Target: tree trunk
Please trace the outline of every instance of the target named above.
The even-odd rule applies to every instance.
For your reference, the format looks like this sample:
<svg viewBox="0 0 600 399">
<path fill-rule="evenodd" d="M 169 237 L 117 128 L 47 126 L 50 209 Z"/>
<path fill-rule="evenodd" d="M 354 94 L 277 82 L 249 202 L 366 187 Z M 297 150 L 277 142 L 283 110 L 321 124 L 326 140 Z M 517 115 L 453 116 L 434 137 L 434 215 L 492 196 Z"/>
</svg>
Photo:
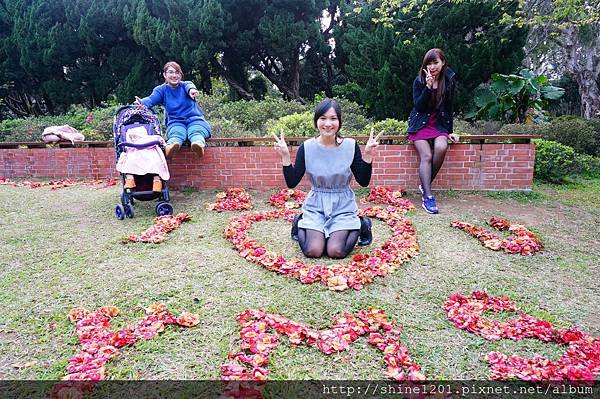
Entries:
<svg viewBox="0 0 600 399">
<path fill-rule="evenodd" d="M 331 1 L 327 11 L 329 15 L 329 26 L 325 30 L 321 32 L 324 40 L 329 44 L 330 40 L 333 39 L 333 30 L 335 26 L 339 24 L 339 20 L 338 11 L 340 2 L 336 0 L 337 1 Z M 329 97 L 333 97 L 334 74 L 333 57 L 332 58 L 334 52 L 332 48 L 332 51 L 326 54 L 321 54 L 322 59 L 326 69 L 325 94 Z"/>
<path fill-rule="evenodd" d="M 292 69 L 290 75 L 292 76 L 291 80 L 291 84 L 287 84 L 276 74 L 268 68 L 266 68 L 260 63 L 253 62 L 252 65 L 255 69 L 259 71 L 281 91 L 288 100 L 292 100 L 300 102 L 302 104 L 306 104 L 306 102 L 299 94 L 299 60 L 297 60 L 298 66 Z"/>
<path fill-rule="evenodd" d="M 212 94 L 212 83 L 210 77 L 210 71 L 208 67 L 209 66 L 203 66 L 200 73 L 201 77 L 200 86 L 203 93 L 210 95 Z"/>
<path fill-rule="evenodd" d="M 600 74 L 600 37 L 598 33 L 600 29 L 600 23 L 595 23 L 582 27 L 573 22 L 566 27 L 560 27 L 552 23 L 534 27 L 529 33 L 527 44 L 525 48 L 526 56 L 524 64 L 539 73 L 551 73 L 555 79 L 564 74 L 571 75 L 577 83 L 581 102 L 581 116 L 588 118 L 600 116 L 600 89 L 596 83 Z M 537 15 L 551 15 L 554 11 L 555 5 L 552 0 L 527 0 L 525 6 L 529 19 Z M 591 34 L 584 34 L 581 29 L 589 29 Z M 556 38 L 551 37 L 553 33 L 559 33 Z M 587 40 L 584 36 L 591 36 Z"/>
<path fill-rule="evenodd" d="M 219 74 L 225 78 L 228 83 L 238 94 L 242 98 L 246 100 L 255 100 L 253 94 L 244 89 L 242 85 L 236 80 L 228 72 L 218 60 L 212 60 L 212 64 L 219 73 Z"/>
<path fill-rule="evenodd" d="M 13 91 L 4 98 L 4 105 L 14 114 L 19 117 L 40 116 L 48 115 L 49 111 L 45 103 L 41 97 L 37 97 L 26 93 Z"/>
<path fill-rule="evenodd" d="M 580 32 L 574 27 L 563 28 L 561 32 L 562 43 L 567 55 L 564 66 L 567 70 L 574 78 L 578 85 L 579 91 L 581 98 L 581 115 L 587 119 L 600 116 L 600 90 L 596 82 L 600 73 L 600 44 L 600 35 L 598 35 L 587 43 L 581 40 Z"/>
</svg>

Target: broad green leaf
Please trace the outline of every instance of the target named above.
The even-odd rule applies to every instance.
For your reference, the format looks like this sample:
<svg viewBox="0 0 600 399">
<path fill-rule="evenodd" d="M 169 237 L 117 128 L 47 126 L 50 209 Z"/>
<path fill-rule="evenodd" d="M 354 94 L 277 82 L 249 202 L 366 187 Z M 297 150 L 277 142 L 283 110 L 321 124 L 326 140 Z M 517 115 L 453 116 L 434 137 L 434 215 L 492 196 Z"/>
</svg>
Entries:
<svg viewBox="0 0 600 399">
<path fill-rule="evenodd" d="M 531 79 L 535 78 L 535 75 L 531 70 L 527 69 L 521 69 L 519 73 L 520 75 L 521 76 L 527 79 Z"/>
<path fill-rule="evenodd" d="M 542 97 L 546 99 L 552 100 L 556 100 L 564 95 L 565 91 L 563 88 L 554 86 L 545 86 L 541 88 Z"/>
<path fill-rule="evenodd" d="M 536 79 L 531 79 L 535 82 L 538 83 L 539 86 L 545 86 L 549 84 L 549 80 L 547 76 L 543 75 L 540 75 L 535 78 Z"/>
<path fill-rule="evenodd" d="M 477 110 L 472 110 L 468 112 L 467 112 L 464 117 L 467 120 L 475 118 L 477 116 L 479 116 L 479 111 Z"/>
<path fill-rule="evenodd" d="M 525 87 L 525 83 L 526 81 L 522 79 L 517 79 L 519 80 L 513 80 L 509 81 L 508 92 L 513 95 L 518 93 Z"/>
<path fill-rule="evenodd" d="M 475 102 L 476 106 L 480 107 L 484 107 L 489 104 L 497 101 L 497 97 L 495 93 L 488 89 L 485 89 L 476 94 L 475 98 Z"/>
</svg>

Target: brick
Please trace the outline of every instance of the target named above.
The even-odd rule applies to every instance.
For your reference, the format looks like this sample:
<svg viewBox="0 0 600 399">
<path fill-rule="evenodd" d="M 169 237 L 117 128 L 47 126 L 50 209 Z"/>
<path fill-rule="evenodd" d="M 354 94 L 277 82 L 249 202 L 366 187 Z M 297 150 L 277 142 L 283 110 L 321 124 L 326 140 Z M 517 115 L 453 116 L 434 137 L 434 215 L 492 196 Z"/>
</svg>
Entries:
<svg viewBox="0 0 600 399">
<path fill-rule="evenodd" d="M 169 186 L 173 188 L 182 187 L 217 189 L 228 187 L 243 187 L 259 189 L 278 189 L 285 186 L 279 157 L 273 149 L 267 146 L 245 147 L 211 147 L 207 149 L 205 157 L 199 160 L 188 148 L 183 148 L 176 158 L 168 162 L 172 177 Z M 436 182 L 436 188 L 473 189 L 526 189 L 531 187 L 535 152 L 534 146 L 525 144 L 459 144 L 450 146 L 445 163 Z M 115 169 L 115 151 L 111 148 L 44 148 L 40 149 L 0 149 L 0 164 L 2 168 L 2 177 L 21 178 L 28 177 L 51 178 L 103 178 L 120 176 Z M 418 157 L 413 145 L 381 145 L 375 158 L 371 186 L 384 184 L 388 186 L 414 188 L 418 183 Z M 305 177 L 298 187 L 307 190 L 310 185 Z M 298 147 L 291 147 L 292 160 Z"/>
</svg>

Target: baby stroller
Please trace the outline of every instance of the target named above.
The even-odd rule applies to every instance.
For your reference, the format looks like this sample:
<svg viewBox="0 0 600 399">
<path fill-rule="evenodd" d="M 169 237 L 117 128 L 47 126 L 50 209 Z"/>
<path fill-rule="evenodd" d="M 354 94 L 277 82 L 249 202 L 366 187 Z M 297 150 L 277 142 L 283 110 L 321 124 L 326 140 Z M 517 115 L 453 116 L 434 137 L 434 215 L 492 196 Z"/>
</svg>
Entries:
<svg viewBox="0 0 600 399">
<path fill-rule="evenodd" d="M 157 117 L 151 110 L 145 109 L 140 109 L 132 105 L 127 105 L 119 108 L 115 113 L 113 127 L 113 135 L 117 162 L 121 154 L 131 148 L 141 149 L 150 147 L 158 144 L 163 146 L 159 138 L 161 134 L 161 126 Z M 173 215 L 173 206 L 169 203 L 170 199 L 169 192 L 165 181 L 161 179 L 162 183 L 162 190 L 159 192 L 152 191 L 152 185 L 155 174 L 147 174 L 143 175 L 134 175 L 135 183 L 135 189 L 128 190 L 122 189 L 121 196 L 121 204 L 116 205 L 115 210 L 115 216 L 120 220 L 134 217 L 134 209 L 133 205 L 135 200 L 145 201 L 158 200 L 154 210 L 158 216 L 169 215 Z M 138 128 L 144 127 L 148 135 L 154 135 L 158 136 L 156 140 L 141 144 L 135 144 L 127 141 L 127 133 L 129 129 Z M 121 173 L 122 187 L 125 183 L 125 173 Z"/>
</svg>

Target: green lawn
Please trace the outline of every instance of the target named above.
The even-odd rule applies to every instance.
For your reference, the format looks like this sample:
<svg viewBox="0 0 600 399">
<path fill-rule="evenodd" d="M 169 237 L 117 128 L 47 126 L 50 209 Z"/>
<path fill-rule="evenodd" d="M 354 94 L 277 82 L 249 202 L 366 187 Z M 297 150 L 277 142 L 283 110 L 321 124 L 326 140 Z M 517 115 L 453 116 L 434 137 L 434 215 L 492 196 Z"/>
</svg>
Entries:
<svg viewBox="0 0 600 399">
<path fill-rule="evenodd" d="M 153 203 L 136 203 L 136 218 L 119 222 L 112 213 L 120 192 L 119 186 L 96 191 L 84 186 L 51 191 L 48 187 L 34 189 L 0 186 L 0 251 L 0 379 L 57 379 L 65 375 L 67 360 L 78 352 L 77 338 L 66 314 L 73 307 L 82 306 L 91 310 L 104 305 L 116 305 L 123 313 L 112 322 L 115 328 L 141 319 L 144 307 L 154 302 L 164 302 L 175 315 L 184 310 L 200 314 L 200 325 L 190 328 L 170 327 L 154 339 L 123 350 L 106 368 L 109 379 L 219 379 L 219 367 L 227 361 L 227 352 L 239 352 L 238 325 L 234 316 L 245 309 L 262 308 L 316 328 L 328 328 L 334 316 L 371 307 L 381 308 L 403 328 L 402 339 L 426 376 L 436 379 L 486 379 L 489 372 L 484 356 L 492 350 L 529 356 L 536 354 L 558 359 L 564 348 L 531 340 L 490 342 L 452 326 L 441 307 L 449 294 L 483 290 L 492 295 L 508 295 L 526 312 L 562 327 L 575 325 L 595 336 L 600 336 L 600 234 L 600 180 L 593 180 L 562 187 L 537 185 L 531 194 L 441 192 L 438 197 L 441 214 L 429 216 L 420 209 L 406 216 L 415 223 L 421 253 L 391 275 L 377 280 L 360 291 L 331 292 L 322 284 L 305 285 L 244 261 L 221 234 L 229 218 L 240 212 L 213 213 L 204 208 L 214 200 L 214 191 L 173 193 L 172 202 L 177 212 L 188 212 L 194 218 L 171 233 L 163 244 L 122 244 L 123 236 L 140 233 L 154 222 Z M 385 369 L 381 354 L 362 337 L 346 352 L 326 356 L 310 346 L 290 347 L 286 337 L 271 355 L 270 379 L 382 379 Z M 490 216 L 500 216 L 526 225 L 540 236 L 546 247 L 544 254 L 526 257 L 489 251 L 465 233 L 449 226 L 455 218 L 480 225 Z M 303 256 L 289 237 L 289 223 L 279 220 L 253 224 L 251 232 L 256 239 L 287 258 Z M 382 222 L 374 221 L 375 242 L 366 252 L 379 245 L 391 234 Z M 267 193 L 252 192 L 256 210 L 270 210 Z M 31 367 L 17 368 L 13 364 L 36 361 Z M 417 194 L 413 191 L 407 196 L 415 202 Z"/>
</svg>

